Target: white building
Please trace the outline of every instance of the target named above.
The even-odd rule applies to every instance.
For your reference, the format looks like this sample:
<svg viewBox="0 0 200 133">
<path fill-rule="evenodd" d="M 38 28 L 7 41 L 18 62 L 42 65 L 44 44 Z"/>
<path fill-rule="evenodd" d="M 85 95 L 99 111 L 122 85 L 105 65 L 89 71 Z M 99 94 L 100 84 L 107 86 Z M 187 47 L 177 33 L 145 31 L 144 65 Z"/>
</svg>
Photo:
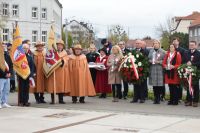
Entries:
<svg viewBox="0 0 200 133">
<path fill-rule="evenodd" d="M 70 33 L 74 42 L 84 42 L 85 44 L 85 41 L 90 41 L 94 41 L 94 34 L 92 26 L 88 24 L 83 22 L 79 22 L 75 20 L 70 21 L 68 24 L 65 25 L 64 30 L 66 34 L 66 38 L 68 37 L 68 33 Z M 89 43 L 91 42 L 87 42 Z"/>
<path fill-rule="evenodd" d="M 189 40 L 192 41 L 196 41 L 198 45 L 198 49 L 200 49 L 200 16 L 197 20 L 193 21 L 189 28 Z"/>
<path fill-rule="evenodd" d="M 13 30 L 13 26 L 17 20 L 20 29 L 21 35 L 23 39 L 29 39 L 32 43 L 32 47 L 39 40 L 46 44 L 47 40 L 48 33 L 52 24 L 54 25 L 55 32 L 57 38 L 61 38 L 62 18 L 62 7 L 61 3 L 57 0 L 0 0 L 0 19 L 6 19 L 6 22 L 4 27 L 2 31 L 1 30 L 3 41 L 12 41 Z"/>
<path fill-rule="evenodd" d="M 189 29 L 189 27 L 193 21 L 197 20 L 196 19 L 200 17 L 200 12 L 196 12 L 196 11 L 191 14 L 187 16 L 176 17 L 172 18 L 171 31 L 172 33 L 177 32 L 188 33 Z"/>
</svg>

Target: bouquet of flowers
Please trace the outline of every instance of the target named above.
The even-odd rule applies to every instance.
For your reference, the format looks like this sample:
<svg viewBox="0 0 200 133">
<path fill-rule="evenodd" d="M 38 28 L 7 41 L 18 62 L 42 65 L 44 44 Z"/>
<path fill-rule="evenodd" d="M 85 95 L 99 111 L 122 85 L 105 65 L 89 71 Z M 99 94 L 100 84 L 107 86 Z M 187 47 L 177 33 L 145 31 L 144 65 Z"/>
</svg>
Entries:
<svg viewBox="0 0 200 133">
<path fill-rule="evenodd" d="M 126 56 L 124 58 L 120 65 L 119 70 L 123 79 L 124 80 L 130 83 L 140 83 L 146 79 L 148 75 L 148 69 L 149 71 L 148 62 L 147 58 L 141 53 L 139 51 L 137 54 L 137 52 L 135 53 L 130 53 Z"/>
<path fill-rule="evenodd" d="M 198 84 L 199 78 L 199 71 L 198 71 L 196 66 L 189 66 L 186 64 L 184 64 L 178 67 L 178 75 L 181 81 L 181 83 L 185 88 L 189 88 L 191 94 L 193 93 L 192 84 Z"/>
</svg>

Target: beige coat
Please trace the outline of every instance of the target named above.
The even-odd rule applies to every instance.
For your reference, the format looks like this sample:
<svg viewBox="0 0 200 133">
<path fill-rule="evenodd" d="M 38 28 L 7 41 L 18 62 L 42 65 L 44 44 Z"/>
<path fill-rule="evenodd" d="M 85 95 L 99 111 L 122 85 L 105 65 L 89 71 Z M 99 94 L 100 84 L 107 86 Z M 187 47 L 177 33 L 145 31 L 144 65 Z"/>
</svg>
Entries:
<svg viewBox="0 0 200 133">
<path fill-rule="evenodd" d="M 56 69 L 55 72 L 55 82 L 54 80 L 54 73 L 51 73 L 53 74 L 49 76 L 46 80 L 46 84 L 47 92 L 50 93 L 54 93 L 54 90 L 56 94 L 57 93 L 66 93 L 66 94 L 70 92 L 70 87 L 69 76 L 69 72 L 68 61 L 69 59 L 67 54 L 66 51 L 63 51 L 59 53 L 58 54 L 63 61 L 64 61 L 64 65 L 63 66 Z M 54 81 L 55 83 L 55 90 L 54 89 Z"/>
<path fill-rule="evenodd" d="M 36 87 L 34 88 L 30 88 L 30 92 L 33 93 L 44 93 L 45 89 L 45 76 L 43 72 L 43 65 L 45 54 L 44 52 L 40 52 L 36 51 L 32 54 L 34 54 L 34 62 L 36 70 L 35 69 L 36 73 L 35 79 L 34 77 Z"/>
<path fill-rule="evenodd" d="M 85 55 L 76 56 L 74 55 L 70 55 L 69 58 L 70 81 L 71 89 L 70 96 L 95 96 L 96 94 L 95 90 L 91 76 L 88 65 L 87 60 Z"/>
<path fill-rule="evenodd" d="M 114 56 L 114 54 L 112 54 L 108 57 L 107 66 L 109 67 L 108 72 L 108 84 L 121 84 L 121 77 L 119 71 L 118 73 L 119 62 L 122 58 L 122 56 L 120 55 Z"/>
</svg>

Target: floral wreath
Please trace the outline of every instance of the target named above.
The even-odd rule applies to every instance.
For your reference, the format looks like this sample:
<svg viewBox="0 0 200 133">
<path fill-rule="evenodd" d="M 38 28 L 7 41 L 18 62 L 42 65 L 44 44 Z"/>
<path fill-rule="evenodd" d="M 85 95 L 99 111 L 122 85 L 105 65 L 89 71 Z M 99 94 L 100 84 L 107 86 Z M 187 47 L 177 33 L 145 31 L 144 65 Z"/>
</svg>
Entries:
<svg viewBox="0 0 200 133">
<path fill-rule="evenodd" d="M 133 51 L 132 53 L 128 53 L 123 59 L 119 67 L 119 71 L 122 77 L 122 79 L 129 83 L 142 83 L 147 78 L 149 70 L 149 66 L 147 57 L 145 57 L 142 53 Z"/>
<path fill-rule="evenodd" d="M 185 88 L 189 88 L 190 94 L 193 95 L 193 90 L 192 85 L 194 84 L 198 84 L 200 73 L 197 69 L 197 67 L 195 66 L 189 66 L 186 64 L 181 64 L 183 65 L 179 66 L 177 70 L 178 70 L 178 75 L 181 81 L 181 83 L 184 87 Z"/>
</svg>

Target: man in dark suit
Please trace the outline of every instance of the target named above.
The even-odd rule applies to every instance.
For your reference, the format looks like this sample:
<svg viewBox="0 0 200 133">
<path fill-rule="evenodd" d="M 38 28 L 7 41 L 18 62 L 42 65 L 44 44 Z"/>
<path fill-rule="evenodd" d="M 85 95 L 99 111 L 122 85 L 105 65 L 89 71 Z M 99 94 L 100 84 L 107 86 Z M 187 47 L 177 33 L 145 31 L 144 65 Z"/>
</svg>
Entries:
<svg viewBox="0 0 200 133">
<path fill-rule="evenodd" d="M 180 39 L 178 37 L 174 37 L 176 38 L 173 38 L 172 42 L 176 49 L 176 51 L 180 53 L 181 54 L 182 64 L 186 63 L 185 54 L 186 54 L 186 50 L 184 48 L 180 47 Z M 177 90 L 179 90 L 178 93 L 179 100 L 182 100 L 182 98 L 183 89 L 180 84 L 179 88 L 181 88 Z"/>
<path fill-rule="evenodd" d="M 144 53 L 143 53 L 147 58 L 149 54 L 149 51 L 146 46 L 147 45 L 145 40 L 142 40 L 142 44 L 141 48 L 143 49 Z M 144 82 L 145 86 L 144 84 L 145 90 L 144 94 L 145 92 L 145 99 L 148 99 L 148 91 L 147 78 Z"/>
<path fill-rule="evenodd" d="M 197 49 L 197 45 L 196 41 L 190 41 L 189 46 L 189 51 L 187 52 L 186 61 L 188 66 L 196 66 L 198 70 L 199 68 L 200 70 L 200 53 Z M 198 106 L 199 96 L 199 80 L 196 84 L 194 83 L 192 84 L 193 92 L 193 96 L 190 94 L 189 89 L 187 89 L 187 93 L 185 106 L 191 106 L 196 107 Z"/>
<path fill-rule="evenodd" d="M 145 86 L 146 80 L 141 83 L 139 84 L 134 84 L 134 92 L 133 101 L 132 99 L 131 103 L 135 103 L 138 102 L 139 98 L 140 99 L 140 103 L 144 103 L 145 101 L 145 94 L 146 84 Z M 132 51 L 135 52 L 133 51 L 140 52 L 145 56 L 148 56 L 148 51 L 144 49 L 142 49 L 143 43 L 142 41 L 138 39 L 137 41 L 136 39 L 136 48 Z"/>
<path fill-rule="evenodd" d="M 28 65 L 30 69 L 30 75 L 26 78 L 28 79 L 23 79 L 22 77 L 18 75 L 19 91 L 19 106 L 28 106 L 26 107 L 30 106 L 30 103 L 28 102 L 29 98 L 29 89 L 30 87 L 29 82 L 31 81 L 28 81 L 32 78 L 33 80 L 33 76 L 35 72 L 34 66 L 34 62 L 32 57 L 29 53 L 29 45 L 25 43 L 24 45 L 23 43 L 23 48 L 25 52 L 28 63 Z"/>
<path fill-rule="evenodd" d="M 130 50 L 125 47 L 125 42 L 124 41 L 120 41 L 118 44 L 118 45 L 121 49 L 123 54 L 123 56 L 125 56 L 130 52 L 132 52 Z M 128 82 L 127 82 L 123 80 L 123 88 L 124 86 L 123 97 L 125 99 L 127 99 L 128 93 L 128 88 L 129 90 L 128 86 Z M 120 96 L 119 98 L 121 98 Z M 122 91 L 121 90 L 121 92 L 122 92 Z M 122 94 L 121 93 L 121 95 L 122 95 Z"/>
</svg>

